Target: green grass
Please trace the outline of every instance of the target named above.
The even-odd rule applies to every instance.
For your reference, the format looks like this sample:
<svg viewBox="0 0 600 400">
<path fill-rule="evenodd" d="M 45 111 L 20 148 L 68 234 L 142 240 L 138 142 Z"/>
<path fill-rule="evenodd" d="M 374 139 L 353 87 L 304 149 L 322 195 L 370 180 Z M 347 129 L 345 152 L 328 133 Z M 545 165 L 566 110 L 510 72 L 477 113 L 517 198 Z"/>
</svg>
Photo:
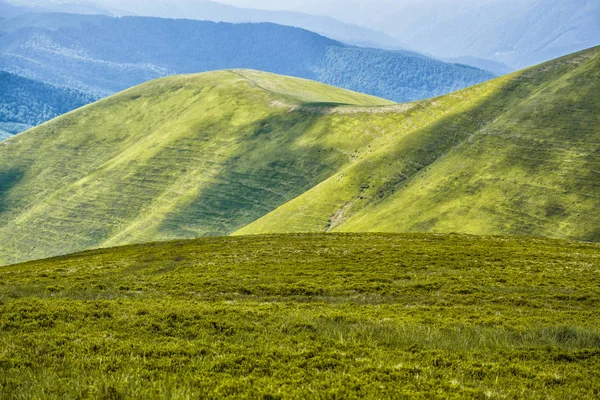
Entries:
<svg viewBox="0 0 600 400">
<path fill-rule="evenodd" d="M 309 191 L 241 230 L 239 234 L 257 233 L 338 231 L 343 232 L 458 232 L 474 234 L 524 235 L 594 241 L 600 241 L 600 87 L 600 50 L 596 48 L 510 75 L 432 101 L 421 109 L 408 112 L 406 118 L 386 127 L 387 114 L 359 115 L 365 127 L 382 127 L 398 132 L 394 141 L 359 152 L 357 160 Z"/>
<path fill-rule="evenodd" d="M 600 245 L 552 240 L 419 234 L 304 234 L 205 239 L 141 245 L 95 251 L 0 268 L 0 398 L 264 398 L 474 398 L 593 399 L 600 395 Z"/>
<path fill-rule="evenodd" d="M 314 186 L 347 161 L 347 156 L 336 144 L 347 140 L 328 131 L 327 125 L 320 121 L 322 103 L 348 103 L 369 106 L 391 102 L 309 81 L 250 71 L 222 71 L 212 73 L 168 78 L 148 83 L 78 110 L 2 143 L 0 151 L 0 264 L 66 253 L 93 247 L 231 233 Z M 358 138 L 353 144 L 366 145 L 370 138 Z"/>
<path fill-rule="evenodd" d="M 598 241 L 600 221 L 600 159 L 599 47 L 435 99 L 402 105 L 305 80 L 251 71 L 225 71 L 160 79 L 142 85 L 66 115 L 0 144 L 0 265 L 95 248 L 154 241 L 234 234 L 343 231 L 420 232 L 521 235 Z"/>
</svg>

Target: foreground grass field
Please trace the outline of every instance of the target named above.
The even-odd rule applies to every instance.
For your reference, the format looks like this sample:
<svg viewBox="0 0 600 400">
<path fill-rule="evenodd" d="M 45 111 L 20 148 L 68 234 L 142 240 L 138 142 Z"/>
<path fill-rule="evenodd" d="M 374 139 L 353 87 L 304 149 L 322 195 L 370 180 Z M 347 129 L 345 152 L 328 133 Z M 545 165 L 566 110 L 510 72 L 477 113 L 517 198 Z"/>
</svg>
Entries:
<svg viewBox="0 0 600 400">
<path fill-rule="evenodd" d="M 31 398 L 296 398 L 469 398 L 590 399 L 600 397 L 600 245 L 547 240 L 441 235 L 332 234 L 328 235 L 286 235 L 220 238 L 142 245 L 96 251 L 0 268 L 0 399 Z"/>
</svg>

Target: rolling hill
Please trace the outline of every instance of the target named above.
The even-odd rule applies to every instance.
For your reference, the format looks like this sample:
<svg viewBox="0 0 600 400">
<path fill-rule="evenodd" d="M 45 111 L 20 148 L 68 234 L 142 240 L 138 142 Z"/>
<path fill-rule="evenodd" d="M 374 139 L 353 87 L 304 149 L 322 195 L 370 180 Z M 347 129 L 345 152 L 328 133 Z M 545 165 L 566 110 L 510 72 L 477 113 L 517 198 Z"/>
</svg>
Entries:
<svg viewBox="0 0 600 400">
<path fill-rule="evenodd" d="M 233 70 L 171 77 L 149 82 L 70 113 L 0 144 L 0 263 L 4 264 L 98 247 L 199 236 L 285 232 L 383 231 L 388 232 L 457 232 L 477 234 L 527 235 L 599 241 L 600 101 L 600 48 L 594 48 L 442 97 L 415 103 L 399 104 L 310 81 L 247 70 Z"/>
<path fill-rule="evenodd" d="M 0 109 L 0 130 L 5 132 L 4 138 L 0 132 L 0 140 L 4 139 L 9 136 L 20 132 L 96 100 L 93 96 L 84 94 L 71 89 L 56 87 L 12 74 L 0 71 Z"/>
<path fill-rule="evenodd" d="M 301 196 L 239 232 L 244 233 L 295 231 L 422 231 L 545 236 L 600 241 L 600 215 L 598 211 L 600 192 L 600 92 L 596 87 L 600 79 L 599 47 L 591 50 L 520 72 L 428 103 L 425 107 L 425 115 L 438 115 L 430 124 L 420 125 L 428 116 L 416 115 L 408 117 L 401 131 L 403 135 L 395 143 L 356 153 L 357 161 Z M 366 126 L 385 128 L 375 116 Z"/>
<path fill-rule="evenodd" d="M 213 238 L 106 249 L 0 268 L 0 398 L 76 398 L 171 398 L 248 398 L 281 399 L 295 398 L 394 399 L 570 398 L 594 399 L 600 389 L 599 245 L 549 240 L 421 234 L 400 235 L 366 234 L 290 235 Z"/>
<path fill-rule="evenodd" d="M 0 25 L 0 69 L 47 83 L 67 87 L 96 96 L 106 96 L 152 79 L 170 75 L 236 68 L 253 69 L 310 79 L 398 101 L 409 101 L 445 94 L 492 78 L 494 74 L 468 66 L 441 62 L 412 52 L 402 51 L 389 51 L 349 46 L 302 29 L 272 24 L 233 24 L 202 21 L 135 17 L 112 18 L 108 16 L 41 13 L 23 15 L 3 21 Z"/>
</svg>

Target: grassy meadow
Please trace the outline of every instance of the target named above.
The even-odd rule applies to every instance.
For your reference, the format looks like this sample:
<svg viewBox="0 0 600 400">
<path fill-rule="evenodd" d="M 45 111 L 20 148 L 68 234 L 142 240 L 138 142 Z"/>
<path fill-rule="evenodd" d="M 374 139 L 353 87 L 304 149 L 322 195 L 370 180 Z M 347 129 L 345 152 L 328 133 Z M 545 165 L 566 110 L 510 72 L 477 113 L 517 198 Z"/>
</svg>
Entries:
<svg viewBox="0 0 600 400">
<path fill-rule="evenodd" d="M 257 399 L 316 398 L 330 399 L 351 398 L 596 399 L 600 394 L 600 245 L 544 239 L 423 234 L 293 234 L 204 239 L 147 244 L 99 250 L 0 268 L 0 399 L 248 398 Z"/>
</svg>

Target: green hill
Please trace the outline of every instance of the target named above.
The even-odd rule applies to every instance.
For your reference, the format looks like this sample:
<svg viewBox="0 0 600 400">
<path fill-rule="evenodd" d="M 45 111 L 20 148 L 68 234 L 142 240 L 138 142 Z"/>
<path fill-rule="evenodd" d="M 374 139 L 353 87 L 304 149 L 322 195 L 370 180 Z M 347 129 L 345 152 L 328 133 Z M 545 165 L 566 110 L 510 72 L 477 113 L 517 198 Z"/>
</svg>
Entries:
<svg viewBox="0 0 600 400">
<path fill-rule="evenodd" d="M 0 144 L 0 264 L 61 254 L 90 248 L 197 236 L 298 231 L 422 231 L 544 236 L 598 241 L 600 221 L 599 205 L 600 93 L 600 48 L 596 48 L 435 99 L 402 105 L 309 81 L 246 70 L 235 70 L 166 78 L 149 82 L 66 115 Z"/>
<path fill-rule="evenodd" d="M 368 398 L 455 399 L 510 398 L 546 399 L 551 398 L 595 399 L 600 391 L 599 245 L 548 240 L 421 234 L 399 235 L 372 234 L 289 235 L 213 238 L 98 250 L 70 256 L 0 268 L 0 398 L 154 398 L 184 399 L 199 398 Z"/>
<path fill-rule="evenodd" d="M 395 140 L 367 150 L 357 148 L 356 160 L 314 188 L 237 233 L 254 233 L 308 231 L 366 231 L 395 232 L 406 231 L 459 232 L 477 234 L 529 235 L 595 241 L 600 239 L 600 49 L 596 48 L 523 71 L 444 97 L 413 105 L 404 118 L 394 121 L 399 115 L 391 108 L 359 113 L 361 129 L 367 132 L 374 127 L 395 134 Z"/>
</svg>

